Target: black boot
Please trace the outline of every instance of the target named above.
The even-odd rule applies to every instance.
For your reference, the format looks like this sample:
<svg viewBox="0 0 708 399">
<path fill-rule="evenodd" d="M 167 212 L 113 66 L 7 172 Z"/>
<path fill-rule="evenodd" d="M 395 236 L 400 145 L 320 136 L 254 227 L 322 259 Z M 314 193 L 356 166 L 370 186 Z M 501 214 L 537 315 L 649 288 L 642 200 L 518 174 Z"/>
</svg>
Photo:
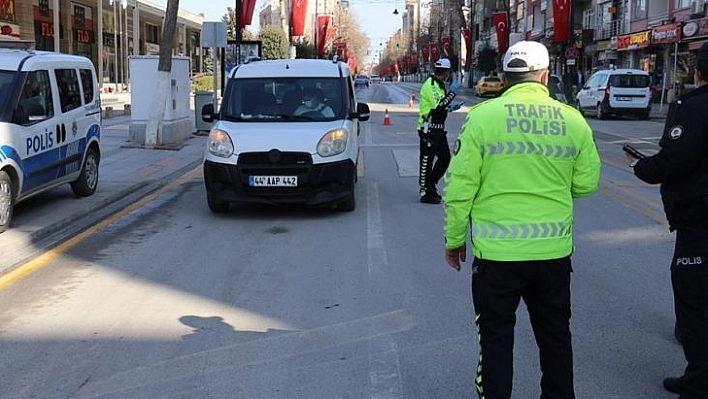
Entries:
<svg viewBox="0 0 708 399">
<path fill-rule="evenodd" d="M 668 377 L 663 380 L 663 387 L 668 391 L 672 393 L 678 394 L 682 394 L 681 393 L 682 382 L 680 377 Z"/>
<path fill-rule="evenodd" d="M 441 197 L 434 192 L 429 192 L 429 191 L 419 198 L 421 203 L 432 204 L 440 204 L 441 202 Z"/>
</svg>

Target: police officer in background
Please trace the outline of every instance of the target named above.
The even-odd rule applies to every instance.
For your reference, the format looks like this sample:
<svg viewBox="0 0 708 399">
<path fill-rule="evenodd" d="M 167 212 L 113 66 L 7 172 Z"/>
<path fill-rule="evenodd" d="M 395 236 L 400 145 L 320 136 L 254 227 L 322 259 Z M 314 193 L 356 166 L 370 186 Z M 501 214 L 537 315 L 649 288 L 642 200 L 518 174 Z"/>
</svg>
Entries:
<svg viewBox="0 0 708 399">
<path fill-rule="evenodd" d="M 668 391 L 679 394 L 682 399 L 708 398 L 708 123 L 705 119 L 708 107 L 708 43 L 704 43 L 698 51 L 694 73 L 696 89 L 680 97 L 676 102 L 671 104 L 660 143 L 660 151 L 653 156 L 636 159 L 629 155 L 635 175 L 640 179 L 651 184 L 659 183 L 663 204 L 670 230 L 676 232 L 675 248 L 671 265 L 671 276 L 677 325 L 687 363 L 683 376 L 676 378 L 666 378 L 662 383 Z"/>
<path fill-rule="evenodd" d="M 474 106 L 470 111 L 454 148 L 454 155 L 446 179 L 448 184 L 444 192 L 446 262 L 458 272 L 466 258 L 467 231 L 469 223 L 474 257 L 472 268 L 472 293 L 480 350 L 475 382 L 479 397 L 498 399 L 510 398 L 512 390 L 515 313 L 521 299 L 526 303 L 539 351 L 541 373 L 541 398 L 574 398 L 573 361 L 570 326 L 571 308 L 571 255 L 573 251 L 573 199 L 590 195 L 598 189 L 601 164 L 590 127 L 576 109 L 550 97 L 547 85 L 549 74 L 549 56 L 545 45 L 532 41 L 521 41 L 508 48 L 503 60 L 505 90 L 497 97 Z"/>
<path fill-rule="evenodd" d="M 442 200 L 436 188 L 437 183 L 444 175 L 450 162 L 450 151 L 446 136 L 445 125 L 447 113 L 459 109 L 461 103 L 451 104 L 461 84 L 457 81 L 452 81 L 449 93 L 446 89 L 445 82 L 450 78 L 451 66 L 449 59 L 443 58 L 434 63 L 434 73 L 422 85 L 420 91 L 419 114 L 417 129 L 420 140 L 420 170 L 419 174 L 420 202 L 431 204 L 439 204 Z"/>
</svg>

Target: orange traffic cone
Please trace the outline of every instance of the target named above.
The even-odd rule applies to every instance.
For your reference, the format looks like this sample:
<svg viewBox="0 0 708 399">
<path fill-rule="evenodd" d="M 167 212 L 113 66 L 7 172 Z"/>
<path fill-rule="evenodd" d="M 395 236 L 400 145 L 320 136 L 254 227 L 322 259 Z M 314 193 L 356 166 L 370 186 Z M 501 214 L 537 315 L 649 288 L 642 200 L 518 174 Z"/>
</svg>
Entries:
<svg viewBox="0 0 708 399">
<path fill-rule="evenodd" d="M 391 125 L 390 115 L 389 114 L 388 109 L 385 109 L 384 117 L 383 121 L 383 125 Z"/>
<path fill-rule="evenodd" d="M 415 98 L 415 94 L 411 94 L 408 104 L 408 108 L 412 108 L 414 103 Z"/>
</svg>

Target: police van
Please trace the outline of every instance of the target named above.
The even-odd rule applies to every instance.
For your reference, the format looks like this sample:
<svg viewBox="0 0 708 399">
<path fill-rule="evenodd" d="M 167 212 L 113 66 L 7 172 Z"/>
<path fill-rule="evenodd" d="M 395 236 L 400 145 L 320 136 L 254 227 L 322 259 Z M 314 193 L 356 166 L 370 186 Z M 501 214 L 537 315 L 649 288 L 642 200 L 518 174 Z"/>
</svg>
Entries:
<svg viewBox="0 0 708 399">
<path fill-rule="evenodd" d="M 0 41 L 0 233 L 10 226 L 14 205 L 32 196 L 62 184 L 69 183 L 75 195 L 80 197 L 93 195 L 97 187 L 100 156 L 100 136 L 101 110 L 97 76 L 92 62 L 85 57 L 49 52 L 35 51 L 32 41 Z"/>
<path fill-rule="evenodd" d="M 206 144 L 204 162 L 204 174 L 208 207 L 215 213 L 227 211 L 231 203 L 301 204 L 308 205 L 334 205 L 341 211 L 355 210 L 355 186 L 357 175 L 359 123 L 370 119 L 370 109 L 366 103 L 358 101 L 350 68 L 347 64 L 336 60 L 283 59 L 248 62 L 235 67 L 228 76 L 228 82 L 218 113 L 210 103 L 202 108 L 202 117 L 205 122 L 214 123 Z"/>
</svg>

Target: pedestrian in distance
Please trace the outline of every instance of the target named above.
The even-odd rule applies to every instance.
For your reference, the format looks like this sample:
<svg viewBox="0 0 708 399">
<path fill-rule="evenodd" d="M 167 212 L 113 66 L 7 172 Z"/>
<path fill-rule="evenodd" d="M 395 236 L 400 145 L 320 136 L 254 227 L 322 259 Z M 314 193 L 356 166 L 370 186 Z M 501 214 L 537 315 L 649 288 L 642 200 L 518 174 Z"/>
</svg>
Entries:
<svg viewBox="0 0 708 399">
<path fill-rule="evenodd" d="M 446 177 L 447 186 L 444 192 L 445 212 L 445 255 L 447 263 L 458 272 L 466 259 L 468 227 L 470 232 L 474 259 L 472 265 L 472 296 L 480 349 L 475 384 L 479 398 L 506 399 L 512 395 L 515 314 L 521 299 L 525 301 L 538 348 L 542 376 L 540 382 L 541 398 L 574 398 L 573 361 L 570 326 L 571 308 L 571 255 L 573 251 L 573 199 L 590 195 L 598 189 L 601 163 L 590 127 L 576 109 L 551 97 L 547 88 L 549 57 L 546 47 L 536 41 L 521 41 L 510 47 L 503 57 L 505 90 L 497 97 L 479 104 L 471 109 L 453 150 L 454 155 Z"/>
<path fill-rule="evenodd" d="M 443 58 L 434 63 L 434 73 L 422 84 L 419 95 L 419 117 L 417 123 L 417 130 L 420 140 L 420 160 L 419 182 L 420 202 L 430 204 L 439 204 L 442 198 L 437 190 L 437 184 L 444 175 L 450 162 L 450 152 L 445 129 L 445 122 L 447 118 L 447 114 L 460 108 L 461 103 L 452 103 L 460 86 L 459 81 L 453 81 L 450 85 L 450 91 L 446 89 L 445 82 L 450 78 L 451 66 L 449 59 Z"/>
<path fill-rule="evenodd" d="M 708 43 L 704 43 L 698 50 L 694 72 L 695 89 L 683 95 L 670 105 L 660 142 L 660 151 L 654 155 L 642 157 L 642 153 L 633 156 L 627 151 L 635 176 L 649 184 L 659 184 L 663 204 L 670 231 L 676 233 L 675 246 L 670 268 L 677 328 L 687 363 L 683 376 L 667 378 L 663 381 L 664 389 L 680 395 L 682 399 L 708 399 L 708 155 L 708 122 L 704 119 L 708 108 Z"/>
</svg>

